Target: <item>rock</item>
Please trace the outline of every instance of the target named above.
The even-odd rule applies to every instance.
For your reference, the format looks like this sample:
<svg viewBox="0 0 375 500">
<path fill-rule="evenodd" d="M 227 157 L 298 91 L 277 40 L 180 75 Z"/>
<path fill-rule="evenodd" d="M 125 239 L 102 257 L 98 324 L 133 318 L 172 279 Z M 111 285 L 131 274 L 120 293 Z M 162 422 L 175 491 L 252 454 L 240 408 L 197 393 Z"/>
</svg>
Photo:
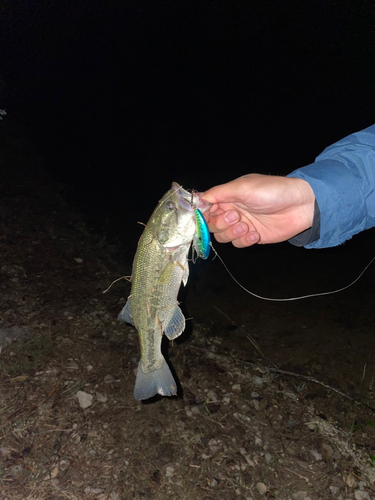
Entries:
<svg viewBox="0 0 375 500">
<path fill-rule="evenodd" d="M 231 390 L 233 390 L 231 391 L 235 393 L 239 393 L 241 392 L 241 388 L 240 384 L 233 384 Z"/>
<path fill-rule="evenodd" d="M 213 454 L 217 453 L 222 447 L 220 441 L 213 438 L 208 442 L 208 445 L 210 449 L 210 453 Z"/>
<path fill-rule="evenodd" d="M 209 401 L 213 401 L 217 402 L 218 401 L 218 397 L 216 393 L 212 390 L 208 390 L 207 394 L 207 398 Z"/>
<path fill-rule="evenodd" d="M 167 467 L 166 468 L 166 477 L 170 477 L 169 478 L 173 476 L 174 474 L 174 468 L 170 466 L 169 466 Z"/>
<path fill-rule="evenodd" d="M 59 470 L 58 466 L 55 466 L 52 470 L 50 474 L 50 478 L 52 479 L 56 478 L 56 477 L 58 474 Z"/>
<path fill-rule="evenodd" d="M 29 331 L 23 328 L 21 328 L 17 326 L 13 326 L 8 328 L 0 329 L 0 345 L 3 346 L 7 345 L 17 340 L 20 341 L 26 338 L 30 335 Z"/>
<path fill-rule="evenodd" d="M 87 486 L 84 490 L 84 491 L 86 495 L 96 495 L 100 494 L 103 490 L 99 488 L 93 488 L 89 486 Z"/>
<path fill-rule="evenodd" d="M 104 377 L 104 381 L 106 384 L 110 384 L 110 383 L 114 382 L 114 377 L 111 375 L 109 374 Z"/>
<path fill-rule="evenodd" d="M 263 447 L 263 443 L 262 438 L 258 435 L 257 437 L 256 435 L 254 441 L 256 446 L 257 447 L 260 449 L 264 448 Z"/>
<path fill-rule="evenodd" d="M 285 453 L 289 455 L 290 456 L 296 456 L 300 454 L 301 452 L 301 446 L 299 442 L 291 441 L 290 442 L 286 441 L 285 442 Z"/>
<path fill-rule="evenodd" d="M 253 405 L 256 410 L 259 411 L 260 409 L 260 404 L 258 400 L 257 399 L 253 399 L 255 400 L 252 400 Z"/>
<path fill-rule="evenodd" d="M 258 377 L 254 377 L 253 382 L 254 386 L 258 388 L 262 388 L 263 386 L 263 382 L 262 378 Z"/>
<path fill-rule="evenodd" d="M 22 465 L 14 465 L 9 468 L 9 473 L 14 477 L 19 477 L 22 473 L 23 475 L 24 469 L 23 471 Z"/>
<path fill-rule="evenodd" d="M 98 401 L 99 402 L 103 403 L 107 402 L 107 395 L 99 392 L 96 392 L 96 397 Z"/>
<path fill-rule="evenodd" d="M 229 405 L 230 403 L 230 401 L 231 399 L 229 394 L 225 394 L 227 395 L 224 395 L 222 399 L 222 403 L 225 405 Z"/>
<path fill-rule="evenodd" d="M 356 483 L 356 481 L 353 475 L 349 473 L 346 479 L 346 482 L 349 487 L 354 487 Z"/>
<path fill-rule="evenodd" d="M 267 493 L 267 487 L 264 483 L 258 482 L 255 487 L 259 494 L 263 496 L 264 495 Z"/>
<path fill-rule="evenodd" d="M 11 456 L 11 450 L 8 448 L 4 447 L 0 447 L 0 453 L 2 456 L 7 458 Z"/>
<path fill-rule="evenodd" d="M 310 450 L 310 454 L 312 455 L 315 460 L 315 461 L 319 461 L 323 460 L 323 456 L 317 451 L 313 449 L 314 450 Z"/>
<path fill-rule="evenodd" d="M 83 391 L 78 391 L 76 395 L 80 406 L 83 409 L 85 409 L 91 406 L 92 404 L 93 396 Z"/>
<path fill-rule="evenodd" d="M 368 493 L 364 491 L 360 490 L 356 490 L 354 494 L 355 496 L 355 500 L 370 500 L 370 497 Z"/>
<path fill-rule="evenodd" d="M 295 500 L 304 500 L 307 495 L 308 494 L 304 491 L 300 491 L 293 494 L 292 495 L 292 499 Z"/>
<path fill-rule="evenodd" d="M 79 366 L 77 362 L 71 359 L 69 361 L 69 365 L 65 368 L 69 371 L 74 371 L 79 369 Z"/>
<path fill-rule="evenodd" d="M 189 407 L 187 406 L 185 406 L 185 410 L 186 414 L 188 417 L 192 417 L 193 415 L 193 414 Z"/>
</svg>

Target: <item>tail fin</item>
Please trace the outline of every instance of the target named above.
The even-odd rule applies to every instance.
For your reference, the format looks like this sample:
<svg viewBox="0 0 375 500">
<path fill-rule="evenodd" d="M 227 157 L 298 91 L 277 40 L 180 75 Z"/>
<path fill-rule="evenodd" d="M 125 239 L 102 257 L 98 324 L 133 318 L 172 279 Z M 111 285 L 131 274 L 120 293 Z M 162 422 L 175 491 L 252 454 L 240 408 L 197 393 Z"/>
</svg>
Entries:
<svg viewBox="0 0 375 500">
<path fill-rule="evenodd" d="M 143 373 L 142 366 L 142 361 L 139 362 L 134 392 L 134 398 L 137 400 L 142 400 L 150 398 L 157 394 L 164 396 L 175 396 L 177 393 L 176 383 L 168 366 L 164 358 L 163 359 L 163 364 L 159 370 Z"/>
</svg>

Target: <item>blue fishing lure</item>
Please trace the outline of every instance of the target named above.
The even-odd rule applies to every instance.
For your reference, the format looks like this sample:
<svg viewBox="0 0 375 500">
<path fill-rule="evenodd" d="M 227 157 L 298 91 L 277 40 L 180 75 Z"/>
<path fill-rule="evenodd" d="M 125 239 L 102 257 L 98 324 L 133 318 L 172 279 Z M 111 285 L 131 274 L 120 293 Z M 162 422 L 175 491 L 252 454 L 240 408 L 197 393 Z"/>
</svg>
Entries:
<svg viewBox="0 0 375 500">
<path fill-rule="evenodd" d="M 195 250 L 199 258 L 207 259 L 209 255 L 210 251 L 211 242 L 209 229 L 205 219 L 199 209 L 195 209 L 196 231 L 193 240 L 193 245 Z"/>
</svg>

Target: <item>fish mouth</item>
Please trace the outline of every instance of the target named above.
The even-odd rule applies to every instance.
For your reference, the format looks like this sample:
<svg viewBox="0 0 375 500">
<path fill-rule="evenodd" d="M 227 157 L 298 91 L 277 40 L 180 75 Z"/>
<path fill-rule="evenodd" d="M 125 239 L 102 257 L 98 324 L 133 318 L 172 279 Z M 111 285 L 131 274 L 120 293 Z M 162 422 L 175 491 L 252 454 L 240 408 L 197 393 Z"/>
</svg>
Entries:
<svg viewBox="0 0 375 500">
<path fill-rule="evenodd" d="M 179 204 L 184 210 L 190 211 L 198 209 L 203 213 L 209 209 L 213 204 L 202 199 L 203 193 L 198 192 L 193 190 L 190 192 L 186 190 L 176 182 L 173 182 L 171 188 L 178 196 Z"/>
<path fill-rule="evenodd" d="M 177 251 L 180 247 L 182 245 L 177 245 L 179 246 L 164 246 L 164 247 L 167 251 L 172 253 L 173 252 Z"/>
</svg>

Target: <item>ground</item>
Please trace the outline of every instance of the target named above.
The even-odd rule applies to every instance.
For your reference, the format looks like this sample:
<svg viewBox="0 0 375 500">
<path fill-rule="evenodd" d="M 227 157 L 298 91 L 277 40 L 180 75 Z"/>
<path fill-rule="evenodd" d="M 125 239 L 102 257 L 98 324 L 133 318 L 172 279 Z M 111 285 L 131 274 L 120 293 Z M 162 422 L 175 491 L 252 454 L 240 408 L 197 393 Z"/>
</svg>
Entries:
<svg viewBox="0 0 375 500">
<path fill-rule="evenodd" d="M 50 179 L 41 167 L 42 159 L 34 152 L 32 144 L 12 131 L 2 136 L 0 203 L 0 347 L 0 476 L 2 500 L 34 499 L 122 500 L 133 499 L 275 499 L 282 500 L 375 499 L 375 423 L 373 307 L 374 272 L 371 268 L 355 286 L 339 294 L 292 302 L 266 302 L 246 294 L 231 280 L 218 259 L 192 265 L 191 279 L 180 297 L 189 326 L 181 339 L 164 347 L 179 382 L 179 397 L 140 402 L 132 398 L 139 351 L 137 333 L 132 327 L 116 321 L 131 286 L 123 279 L 104 292 L 115 279 L 130 274 L 132 256 L 98 230 L 90 228 L 81 212 L 65 198 L 65 188 Z M 331 251 L 310 251 L 295 249 L 288 244 L 241 251 L 218 245 L 218 250 L 237 279 L 260 295 L 284 297 L 337 288 L 353 281 L 370 259 L 375 245 L 363 244 L 359 236 L 357 242 Z"/>
</svg>

